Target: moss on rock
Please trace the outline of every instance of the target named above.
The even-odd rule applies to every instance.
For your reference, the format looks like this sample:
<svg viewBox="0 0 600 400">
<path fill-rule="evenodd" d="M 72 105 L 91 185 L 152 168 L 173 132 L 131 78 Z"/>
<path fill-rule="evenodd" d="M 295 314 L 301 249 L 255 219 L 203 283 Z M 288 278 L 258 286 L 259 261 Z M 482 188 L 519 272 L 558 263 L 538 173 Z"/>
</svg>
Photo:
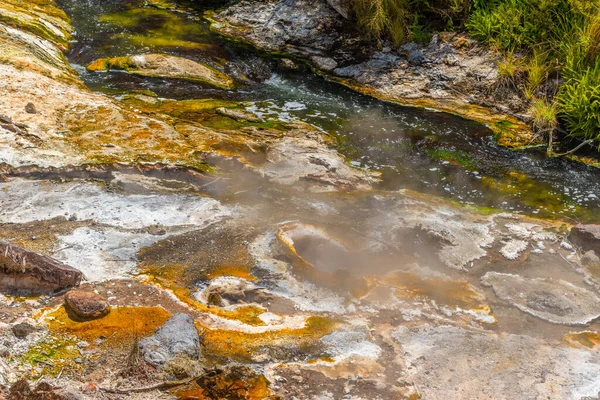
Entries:
<svg viewBox="0 0 600 400">
<path fill-rule="evenodd" d="M 223 89 L 231 89 L 235 87 L 235 83 L 232 78 L 216 69 L 205 64 L 190 60 L 185 58 L 163 54 L 150 54 L 146 55 L 140 55 L 110 58 L 102 58 L 95 61 L 88 65 L 87 70 L 92 71 L 121 70 L 134 74 L 144 76 L 188 80 L 188 81 L 205 83 Z"/>
</svg>

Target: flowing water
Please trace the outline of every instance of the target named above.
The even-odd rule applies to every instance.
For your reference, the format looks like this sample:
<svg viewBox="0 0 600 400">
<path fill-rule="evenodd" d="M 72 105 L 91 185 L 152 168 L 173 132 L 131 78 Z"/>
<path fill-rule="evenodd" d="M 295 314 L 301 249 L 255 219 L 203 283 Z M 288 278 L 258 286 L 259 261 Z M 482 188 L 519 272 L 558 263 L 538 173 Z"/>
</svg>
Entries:
<svg viewBox="0 0 600 400">
<path fill-rule="evenodd" d="M 546 217 L 565 217 L 584 222 L 600 219 L 600 170 L 565 160 L 546 158 L 541 150 L 513 151 L 496 146 L 491 130 L 479 124 L 451 115 L 395 105 L 366 97 L 327 81 L 304 68 L 294 71 L 283 69 L 271 58 L 211 32 L 208 22 L 202 18 L 202 10 L 189 8 L 185 11 L 161 9 L 141 1 L 83 1 L 61 0 L 60 4 L 72 18 L 77 40 L 69 56 L 70 61 L 80 70 L 83 79 L 91 88 L 117 95 L 137 90 L 150 90 L 162 98 L 181 99 L 214 98 L 252 102 L 249 109 L 268 119 L 301 120 L 317 126 L 338 140 L 338 149 L 353 166 L 382 172 L 381 188 L 388 190 L 406 188 L 447 197 L 463 203 Z M 202 84 L 136 76 L 116 71 L 105 73 L 89 73 L 83 68 L 97 58 L 147 53 L 152 52 L 169 53 L 208 63 L 245 80 L 247 84 L 236 90 L 217 90 Z"/>
</svg>

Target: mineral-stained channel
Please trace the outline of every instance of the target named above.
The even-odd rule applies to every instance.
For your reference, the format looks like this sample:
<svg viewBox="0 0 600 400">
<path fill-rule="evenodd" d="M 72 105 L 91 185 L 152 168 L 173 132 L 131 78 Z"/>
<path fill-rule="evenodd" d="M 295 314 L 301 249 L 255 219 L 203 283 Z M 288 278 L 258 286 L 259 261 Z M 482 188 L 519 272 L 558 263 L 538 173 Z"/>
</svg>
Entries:
<svg viewBox="0 0 600 400">
<path fill-rule="evenodd" d="M 0 4 L 0 299 L 0 395 L 10 399 L 536 399 L 595 399 L 600 391 L 598 256 L 577 248 L 594 249 L 593 237 L 569 243 L 570 221 L 544 219 L 472 206 L 408 189 L 387 191 L 377 186 L 382 174 L 348 164 L 326 133 L 302 121 L 272 120 L 257 114 L 245 100 L 213 99 L 167 99 L 138 91 L 116 95 L 89 90 L 64 56 L 73 35 L 72 21 L 52 0 L 7 0 Z M 170 2 L 153 0 L 129 9 L 130 22 L 149 14 L 164 24 L 187 16 Z M 197 32 L 190 25 L 174 24 L 172 30 L 182 35 L 174 44 L 162 38 L 146 43 L 155 55 L 174 47 L 206 51 L 210 48 L 184 38 Z M 139 79 L 128 60 L 104 60 L 93 70 L 119 67 L 122 71 L 80 73 L 118 73 L 121 79 Z M 235 69 L 208 59 L 204 71 L 221 80 L 216 87 L 234 87 L 227 74 Z M 239 25 L 232 34 L 257 21 L 236 21 L 227 10 L 213 20 Z M 277 0 L 257 9 L 272 13 Z M 102 20 L 113 24 L 120 19 L 108 13 Z M 171 68 L 163 82 L 179 78 Z M 332 61 L 317 58 L 326 70 Z M 327 2 L 310 0 L 321 10 Z M 138 31 L 127 43 L 139 42 Z M 251 31 L 250 42 L 261 32 Z"/>
</svg>

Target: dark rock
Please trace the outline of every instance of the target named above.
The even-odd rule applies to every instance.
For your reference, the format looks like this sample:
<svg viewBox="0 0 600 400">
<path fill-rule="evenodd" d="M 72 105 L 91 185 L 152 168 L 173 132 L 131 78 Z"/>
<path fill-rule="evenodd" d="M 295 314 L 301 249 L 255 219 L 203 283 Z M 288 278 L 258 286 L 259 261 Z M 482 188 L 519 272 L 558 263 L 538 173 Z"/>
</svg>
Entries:
<svg viewBox="0 0 600 400">
<path fill-rule="evenodd" d="M 19 134 L 24 132 L 22 129 L 17 126 L 13 124 L 0 124 L 0 127 L 11 132 Z"/>
<path fill-rule="evenodd" d="M 25 106 L 25 111 L 30 114 L 37 114 L 38 112 L 34 104 L 30 102 Z"/>
<path fill-rule="evenodd" d="M 21 379 L 16 382 L 10 387 L 8 399 L 13 400 L 17 400 L 26 399 L 30 397 L 33 393 L 27 380 L 25 379 Z"/>
<path fill-rule="evenodd" d="M 0 123 L 5 124 L 13 124 L 12 118 L 9 116 L 4 114 L 0 114 Z"/>
<path fill-rule="evenodd" d="M 271 77 L 272 73 L 271 66 L 266 61 L 259 57 L 246 57 L 246 58 L 228 63 L 225 67 L 225 72 L 229 75 L 236 78 L 238 80 L 247 84 L 256 83 L 262 83 Z"/>
<path fill-rule="evenodd" d="M 217 293 L 210 293 L 208 297 L 208 304 L 215 306 L 221 306 L 223 305 L 223 301 L 221 296 Z"/>
<path fill-rule="evenodd" d="M 40 382 L 33 390 L 27 380 L 21 379 L 12 385 L 9 390 L 7 400 L 87 400 L 88 397 L 73 389 L 69 388 L 61 388 L 55 387 L 45 382 Z"/>
<path fill-rule="evenodd" d="M 87 320 L 100 318 L 106 316 L 110 311 L 110 307 L 106 299 L 96 293 L 79 290 L 70 290 L 65 296 L 65 303 L 68 308 L 68 310 L 75 314 L 79 319 Z"/>
<path fill-rule="evenodd" d="M 428 61 L 426 56 L 425 55 L 422 51 L 418 49 L 414 49 L 409 52 L 408 57 L 409 62 L 413 65 L 419 66 L 424 64 Z"/>
<path fill-rule="evenodd" d="M 24 339 L 25 338 L 30 334 L 36 331 L 36 328 L 32 325 L 28 323 L 20 323 L 13 326 L 12 327 L 12 331 L 15 336 L 20 339 Z"/>
<path fill-rule="evenodd" d="M 139 343 L 139 349 L 145 360 L 151 365 L 159 368 L 179 356 L 186 356 L 194 360 L 198 359 L 200 352 L 200 344 L 199 335 L 192 316 L 181 313 L 173 316 L 159 328 L 153 336 L 141 339 Z"/>
<path fill-rule="evenodd" d="M 571 229 L 569 239 L 574 245 L 578 246 L 585 252 L 592 250 L 597 254 L 600 254 L 600 225 L 591 225 L 579 224 Z"/>
<path fill-rule="evenodd" d="M 80 285 L 82 277 L 81 271 L 61 263 L 49 257 L 17 247 L 9 243 L 0 241 L 0 291 L 16 294 L 30 295 L 49 294 Z"/>
</svg>

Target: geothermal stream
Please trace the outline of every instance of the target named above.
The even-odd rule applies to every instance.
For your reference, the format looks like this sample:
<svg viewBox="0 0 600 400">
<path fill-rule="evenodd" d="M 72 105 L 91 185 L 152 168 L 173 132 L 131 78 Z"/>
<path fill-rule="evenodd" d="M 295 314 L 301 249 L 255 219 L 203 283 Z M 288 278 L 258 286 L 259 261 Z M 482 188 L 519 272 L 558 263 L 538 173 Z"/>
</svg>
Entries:
<svg viewBox="0 0 600 400">
<path fill-rule="evenodd" d="M 399 106 L 364 96 L 328 81 L 298 63 L 292 70 L 277 58 L 213 33 L 198 6 L 158 7 L 161 2 L 129 1 L 60 0 L 58 5 L 69 15 L 76 35 L 66 58 L 95 97 L 89 102 L 110 111 L 93 116 L 63 92 L 76 117 L 64 116 L 65 130 L 83 133 L 63 140 L 80 150 L 62 163 L 49 151 L 39 159 L 23 156 L 25 150 L 3 152 L 0 188 L 0 230 L 3 240 L 49 256 L 84 273 L 82 288 L 104 296 L 113 308 L 108 316 L 87 323 L 73 320 L 56 296 L 3 296 L 0 315 L 5 325 L 25 321 L 36 327 L 34 332 L 7 348 L 11 355 L 0 364 L 2 385 L 24 377 L 54 376 L 56 384 L 86 385 L 88 398 L 201 398 L 202 389 L 188 386 L 142 394 L 112 396 L 94 388 L 113 386 L 136 338 L 149 336 L 174 313 L 192 314 L 202 337 L 201 358 L 206 368 L 248 367 L 236 379 L 243 383 L 245 398 L 352 399 L 592 399 L 600 393 L 600 266 L 568 238 L 571 225 L 600 222 L 600 170 L 563 159 L 549 159 L 536 149 L 516 151 L 496 146 L 492 131 L 483 125 L 444 113 Z M 89 71 L 85 68 L 98 59 L 152 53 L 170 54 L 206 64 L 233 77 L 236 86 L 225 90 L 202 83 L 116 71 Z M 104 120 L 120 124 L 110 136 L 91 126 Z M 115 115 L 112 104 L 133 116 L 131 121 Z M 5 342 L 15 340 L 9 330 L 1 334 Z M 197 134 L 210 145 L 199 148 Z"/>
</svg>

